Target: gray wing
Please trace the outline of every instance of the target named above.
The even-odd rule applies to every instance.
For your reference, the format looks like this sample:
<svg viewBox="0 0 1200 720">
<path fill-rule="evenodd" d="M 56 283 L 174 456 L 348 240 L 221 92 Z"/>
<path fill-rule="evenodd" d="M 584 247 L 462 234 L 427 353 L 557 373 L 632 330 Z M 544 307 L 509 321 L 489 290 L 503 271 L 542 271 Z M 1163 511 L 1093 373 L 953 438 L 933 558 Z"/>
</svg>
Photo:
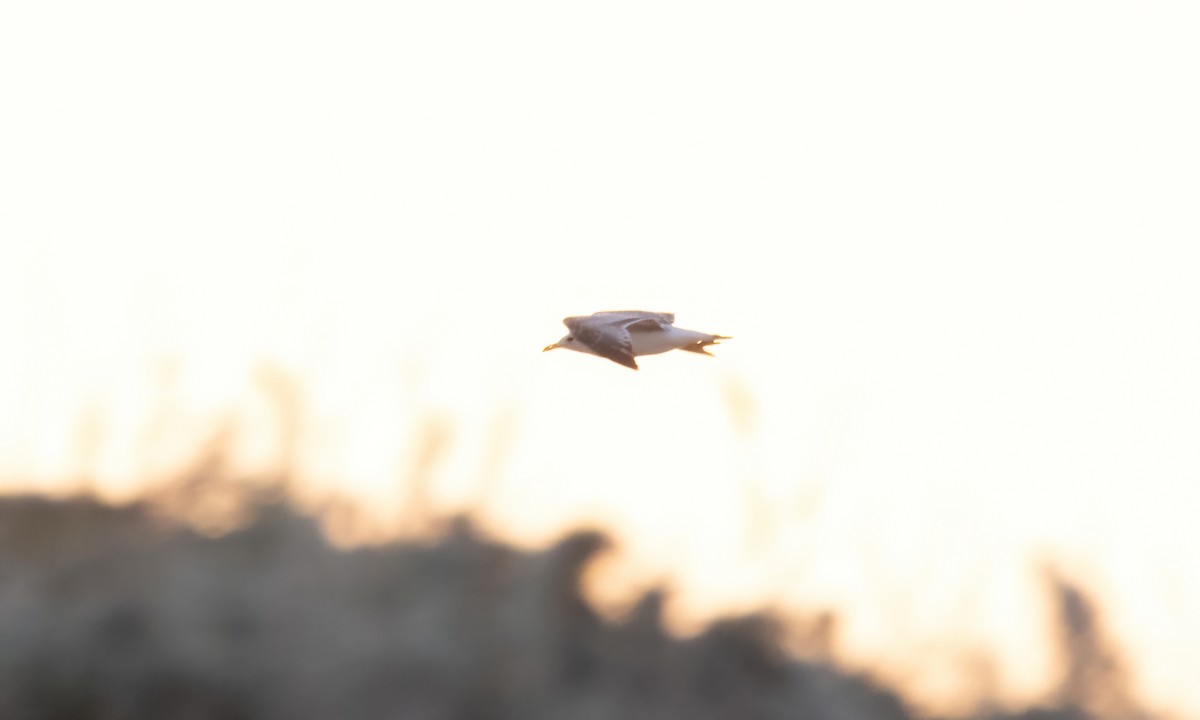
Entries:
<svg viewBox="0 0 1200 720">
<path fill-rule="evenodd" d="M 673 313 L 660 313 L 632 310 L 624 310 L 622 311 L 606 311 L 594 313 L 591 317 L 601 321 L 615 323 L 627 326 L 631 323 L 647 321 L 658 324 L 660 328 L 674 324 L 675 317 Z"/>
<path fill-rule="evenodd" d="M 627 328 L 621 323 L 596 319 L 594 315 L 587 317 L 569 317 L 564 319 L 564 323 L 578 341 L 586 345 L 598 355 L 635 370 L 638 369 L 632 350 L 632 343 Z"/>
</svg>

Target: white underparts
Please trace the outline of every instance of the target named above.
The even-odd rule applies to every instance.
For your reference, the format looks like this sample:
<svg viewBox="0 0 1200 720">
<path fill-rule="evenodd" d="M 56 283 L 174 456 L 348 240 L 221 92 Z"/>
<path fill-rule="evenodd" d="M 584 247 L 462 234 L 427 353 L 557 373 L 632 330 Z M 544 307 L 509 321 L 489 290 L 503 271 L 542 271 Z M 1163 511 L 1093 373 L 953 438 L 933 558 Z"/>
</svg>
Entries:
<svg viewBox="0 0 1200 720">
<path fill-rule="evenodd" d="M 668 327 L 660 331 L 630 331 L 633 356 L 639 356 L 657 354 L 695 344 L 700 341 L 711 340 L 713 336 L 708 334 L 672 327 Z"/>
</svg>

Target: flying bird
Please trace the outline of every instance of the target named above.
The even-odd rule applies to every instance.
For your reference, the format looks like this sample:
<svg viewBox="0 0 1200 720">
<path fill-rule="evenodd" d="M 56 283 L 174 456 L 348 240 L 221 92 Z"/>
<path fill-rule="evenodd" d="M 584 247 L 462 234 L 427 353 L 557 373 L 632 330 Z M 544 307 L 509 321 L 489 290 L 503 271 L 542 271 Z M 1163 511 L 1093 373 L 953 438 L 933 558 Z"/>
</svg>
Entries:
<svg viewBox="0 0 1200 720">
<path fill-rule="evenodd" d="M 561 340 L 544 348 L 543 352 L 558 348 L 564 348 L 603 357 L 634 370 L 639 369 L 634 357 L 662 353 L 675 349 L 709 355 L 705 348 L 730 337 L 710 334 L 674 327 L 674 314 L 628 310 L 598 312 L 588 316 L 567 317 L 562 321 L 569 331 Z"/>
</svg>

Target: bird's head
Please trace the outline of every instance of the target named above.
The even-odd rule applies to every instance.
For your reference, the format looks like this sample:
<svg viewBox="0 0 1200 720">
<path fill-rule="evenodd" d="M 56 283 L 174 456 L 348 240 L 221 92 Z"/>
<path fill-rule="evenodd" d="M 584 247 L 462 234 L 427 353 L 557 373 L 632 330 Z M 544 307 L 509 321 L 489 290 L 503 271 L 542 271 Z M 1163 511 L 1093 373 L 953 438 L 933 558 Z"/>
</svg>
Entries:
<svg viewBox="0 0 1200 720">
<path fill-rule="evenodd" d="M 558 348 L 562 348 L 574 350 L 582 352 L 589 352 L 587 346 L 577 340 L 572 334 L 568 334 L 553 344 L 547 346 L 542 350 L 544 352 Z"/>
</svg>

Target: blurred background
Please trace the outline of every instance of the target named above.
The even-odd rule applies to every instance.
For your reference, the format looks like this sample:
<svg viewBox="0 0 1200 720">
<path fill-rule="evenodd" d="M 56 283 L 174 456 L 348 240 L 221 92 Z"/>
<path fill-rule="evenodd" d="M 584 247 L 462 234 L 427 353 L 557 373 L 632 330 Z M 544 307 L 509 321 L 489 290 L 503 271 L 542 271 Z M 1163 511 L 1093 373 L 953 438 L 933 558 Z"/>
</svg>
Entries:
<svg viewBox="0 0 1200 720">
<path fill-rule="evenodd" d="M 566 716 L 729 717 L 954 715 L 1053 712 L 1120 717 L 1200 715 L 1200 535 L 1193 520 L 1200 503 L 1200 269 L 1199 10 L 1187 3 L 493 3 L 251 2 L 9 4 L 0 9 L 0 483 L 0 666 L 8 668 L 0 712 L 20 717 L 220 717 L 369 717 Z M 562 335 L 561 317 L 624 307 L 676 313 L 680 327 L 734 336 L 708 358 L 680 353 L 646 358 L 639 373 L 590 356 L 539 351 Z M 713 686 L 751 700 L 687 705 Z M 508 675 L 499 670 L 540 642 L 550 649 Z M 651 701 L 612 706 L 609 688 Z M 514 697 L 569 698 L 532 709 Z"/>
</svg>

